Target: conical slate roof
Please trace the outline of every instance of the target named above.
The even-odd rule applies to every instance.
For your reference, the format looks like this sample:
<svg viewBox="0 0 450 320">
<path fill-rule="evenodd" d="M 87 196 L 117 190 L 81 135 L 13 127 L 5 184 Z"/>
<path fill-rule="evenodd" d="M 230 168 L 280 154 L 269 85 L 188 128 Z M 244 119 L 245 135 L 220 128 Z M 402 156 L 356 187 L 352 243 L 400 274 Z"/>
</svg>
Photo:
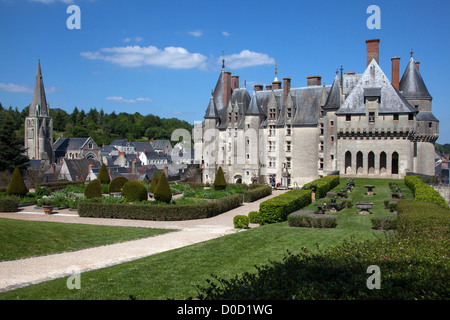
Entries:
<svg viewBox="0 0 450 320">
<path fill-rule="evenodd" d="M 40 61 L 38 61 L 38 65 L 35 83 L 32 102 L 29 109 L 29 116 L 48 116 L 48 108 L 45 93 L 42 74 L 41 70 Z"/>
<path fill-rule="evenodd" d="M 205 114 L 204 118 L 217 118 L 219 117 L 214 99 L 214 95 L 212 94 L 206 111 Z"/>
<path fill-rule="evenodd" d="M 261 115 L 261 111 L 258 105 L 257 99 L 256 96 L 256 91 L 254 91 L 253 95 L 250 102 L 248 109 L 246 110 L 245 115 Z"/>
<path fill-rule="evenodd" d="M 331 90 L 327 98 L 327 100 L 323 108 L 326 109 L 338 109 L 340 106 L 341 93 L 340 92 L 340 80 L 338 74 L 336 74 L 334 81 L 332 85 Z"/>
<path fill-rule="evenodd" d="M 417 67 L 416 67 L 414 59 L 411 57 L 409 62 L 403 75 L 399 85 L 399 90 L 403 96 L 403 97 L 408 98 L 422 98 L 431 99 L 431 95 L 429 93 Z"/>
</svg>

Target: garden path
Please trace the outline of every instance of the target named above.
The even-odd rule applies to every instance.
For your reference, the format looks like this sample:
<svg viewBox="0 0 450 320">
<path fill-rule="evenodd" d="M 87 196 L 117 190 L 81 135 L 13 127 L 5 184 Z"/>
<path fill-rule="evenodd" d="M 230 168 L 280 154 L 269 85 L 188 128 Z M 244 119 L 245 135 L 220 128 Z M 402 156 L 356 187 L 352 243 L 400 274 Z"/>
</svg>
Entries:
<svg viewBox="0 0 450 320">
<path fill-rule="evenodd" d="M 28 258 L 11 261 L 0 262 L 0 292 L 8 291 L 17 288 L 71 275 L 75 272 L 83 272 L 110 266 L 141 258 L 166 251 L 217 238 L 237 231 L 233 225 L 233 218 L 237 215 L 247 215 L 251 211 L 258 211 L 261 202 L 285 192 L 285 190 L 273 190 L 272 195 L 244 205 L 214 217 L 205 219 L 182 221 L 152 221 L 117 219 L 90 218 L 79 217 L 74 211 L 65 210 L 57 210 L 53 215 L 44 215 L 42 211 L 31 206 L 21 208 L 21 211 L 12 213 L 0 213 L 0 218 L 4 218 L 37 221 L 44 221 L 115 226 L 126 226 L 165 229 L 176 229 L 177 231 L 147 238 L 75 251 Z M 250 225 L 251 228 L 258 225 Z"/>
</svg>

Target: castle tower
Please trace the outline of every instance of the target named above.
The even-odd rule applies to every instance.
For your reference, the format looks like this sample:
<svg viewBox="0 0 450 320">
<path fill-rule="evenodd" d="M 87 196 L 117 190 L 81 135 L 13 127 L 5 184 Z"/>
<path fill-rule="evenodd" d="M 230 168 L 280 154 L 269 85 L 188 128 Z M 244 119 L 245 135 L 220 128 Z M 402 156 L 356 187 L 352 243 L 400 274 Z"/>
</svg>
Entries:
<svg viewBox="0 0 450 320">
<path fill-rule="evenodd" d="M 49 114 L 49 105 L 47 104 L 41 69 L 40 62 L 38 60 L 38 65 L 33 96 L 32 102 L 29 106 L 29 115 L 25 120 L 25 147 L 27 154 L 30 159 L 40 159 L 47 162 L 49 164 L 53 163 L 54 156 L 53 147 L 53 126 L 52 119 Z"/>
</svg>

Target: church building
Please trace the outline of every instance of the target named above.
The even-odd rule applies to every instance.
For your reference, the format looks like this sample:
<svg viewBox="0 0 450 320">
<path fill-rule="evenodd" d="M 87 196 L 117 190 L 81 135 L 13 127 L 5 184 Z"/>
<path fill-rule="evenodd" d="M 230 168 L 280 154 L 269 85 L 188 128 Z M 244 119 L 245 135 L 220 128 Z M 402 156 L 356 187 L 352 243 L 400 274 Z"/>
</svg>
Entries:
<svg viewBox="0 0 450 320">
<path fill-rule="evenodd" d="M 29 115 L 25 120 L 25 139 L 24 144 L 27 154 L 30 159 L 40 159 L 50 165 L 54 162 L 53 139 L 53 122 L 49 112 L 49 105 L 47 104 L 41 69 L 40 62 L 39 60 L 37 71 L 33 95 L 32 101 L 29 107 Z"/>
<path fill-rule="evenodd" d="M 431 103 L 432 98 L 419 71 L 419 62 L 414 60 L 412 51 L 404 73 L 400 79 L 400 57 L 391 58 L 392 80 L 388 79 L 379 64 L 379 39 L 366 40 L 367 62 L 363 73 L 337 71 L 332 84 L 322 85 L 320 75 L 307 76 L 305 87 L 293 88 L 289 77 L 278 80 L 277 71 L 274 81 L 268 85 L 255 85 L 251 94 L 244 88 L 239 88 L 239 77 L 226 70 L 224 65 L 208 104 L 202 124 L 201 158 L 204 182 L 213 182 L 217 168 L 221 166 L 229 183 L 269 183 L 273 181 L 287 187 L 297 187 L 320 177 L 337 172 L 344 177 L 402 178 L 409 172 L 434 176 L 434 144 L 439 134 L 439 122 L 432 113 Z"/>
</svg>

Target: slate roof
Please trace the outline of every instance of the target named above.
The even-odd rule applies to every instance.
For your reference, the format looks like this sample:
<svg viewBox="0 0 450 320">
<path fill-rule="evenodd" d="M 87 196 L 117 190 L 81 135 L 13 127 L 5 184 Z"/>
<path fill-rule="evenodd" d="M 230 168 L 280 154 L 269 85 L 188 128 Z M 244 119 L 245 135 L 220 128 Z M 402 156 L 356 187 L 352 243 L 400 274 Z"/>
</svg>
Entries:
<svg viewBox="0 0 450 320">
<path fill-rule="evenodd" d="M 335 78 L 331 87 L 330 92 L 328 96 L 325 104 L 323 108 L 324 109 L 326 110 L 331 109 L 337 109 L 340 107 L 341 95 L 340 84 L 340 80 L 338 74 L 336 74 Z"/>
<path fill-rule="evenodd" d="M 211 95 L 211 97 L 207 108 L 204 117 L 205 119 L 218 118 L 219 116 L 214 100 L 214 95 Z"/>
<path fill-rule="evenodd" d="M 170 141 L 168 140 L 154 140 L 151 144 L 153 148 L 153 150 L 165 150 L 168 145 L 171 146 Z"/>
<path fill-rule="evenodd" d="M 68 149 L 69 150 L 80 150 L 86 143 L 90 138 L 58 138 L 58 139 L 54 144 L 53 146 L 56 158 L 63 157 L 64 157 Z"/>
<path fill-rule="evenodd" d="M 439 122 L 439 120 L 431 113 L 433 112 L 420 112 L 416 115 L 416 119 L 419 121 L 426 121 L 435 122 Z"/>
<path fill-rule="evenodd" d="M 100 167 L 101 165 L 100 161 L 89 159 L 64 159 L 64 164 L 67 168 L 72 179 L 72 180 L 76 180 L 81 178 L 83 177 L 79 177 L 80 173 L 87 173 L 90 164 L 94 167 Z"/>
<path fill-rule="evenodd" d="M 336 114 L 366 114 L 365 99 L 366 97 L 376 95 L 374 96 L 380 95 L 380 103 L 378 109 L 378 114 L 389 113 L 414 113 L 417 111 L 395 90 L 390 81 L 383 72 L 375 60 L 372 60 L 342 105 L 337 111 Z"/>
<path fill-rule="evenodd" d="M 411 57 L 404 73 L 400 82 L 399 86 L 399 90 L 405 98 L 419 98 L 432 99 L 431 95 L 430 95 L 417 67 L 416 67 L 414 59 Z"/>
<path fill-rule="evenodd" d="M 256 96 L 256 92 L 255 90 L 248 106 L 247 110 L 245 111 L 245 115 L 261 115 L 262 113 L 257 100 Z"/>
</svg>

